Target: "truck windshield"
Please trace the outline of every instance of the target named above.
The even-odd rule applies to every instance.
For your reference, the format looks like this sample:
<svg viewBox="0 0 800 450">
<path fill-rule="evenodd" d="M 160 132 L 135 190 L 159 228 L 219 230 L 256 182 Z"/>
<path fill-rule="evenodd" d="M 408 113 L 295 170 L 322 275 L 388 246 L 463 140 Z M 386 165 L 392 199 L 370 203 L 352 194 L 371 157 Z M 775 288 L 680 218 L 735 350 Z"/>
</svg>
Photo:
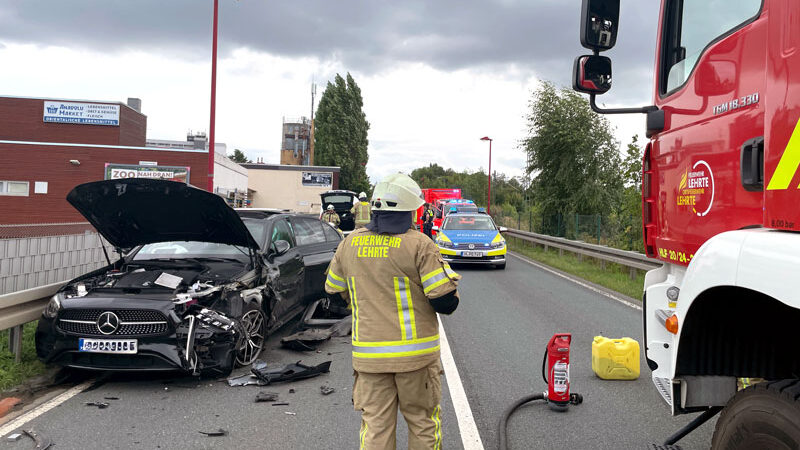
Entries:
<svg viewBox="0 0 800 450">
<path fill-rule="evenodd" d="M 663 49 L 666 84 L 661 93 L 671 92 L 682 85 L 691 73 L 706 46 L 714 40 L 752 18 L 760 11 L 762 0 L 685 0 L 667 2 L 665 18 L 665 29 Z"/>
</svg>

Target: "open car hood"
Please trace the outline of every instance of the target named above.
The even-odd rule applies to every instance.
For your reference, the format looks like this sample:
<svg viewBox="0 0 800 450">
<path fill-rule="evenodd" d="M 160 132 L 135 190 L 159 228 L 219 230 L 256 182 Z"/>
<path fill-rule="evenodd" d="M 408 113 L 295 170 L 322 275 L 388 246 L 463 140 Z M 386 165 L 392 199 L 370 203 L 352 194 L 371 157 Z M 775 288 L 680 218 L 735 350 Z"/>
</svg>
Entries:
<svg viewBox="0 0 800 450">
<path fill-rule="evenodd" d="M 258 245 L 236 212 L 228 206 L 224 199 L 212 193 L 179 182 L 145 179 L 123 179 L 92 182 L 79 185 L 67 194 L 67 199 L 98 231 L 108 242 L 117 247 L 128 248 L 150 243 L 172 241 L 196 241 L 235 245 L 259 249 Z"/>
</svg>

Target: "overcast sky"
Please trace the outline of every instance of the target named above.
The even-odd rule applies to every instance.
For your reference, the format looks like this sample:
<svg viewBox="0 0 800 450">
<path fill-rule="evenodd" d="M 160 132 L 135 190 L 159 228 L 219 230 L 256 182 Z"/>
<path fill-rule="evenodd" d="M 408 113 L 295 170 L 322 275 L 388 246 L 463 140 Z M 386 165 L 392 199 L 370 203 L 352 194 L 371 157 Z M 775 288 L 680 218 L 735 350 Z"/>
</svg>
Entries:
<svg viewBox="0 0 800 450">
<path fill-rule="evenodd" d="M 374 179 L 397 170 L 409 171 L 432 162 L 457 169 L 487 169 L 488 147 L 478 139 L 486 134 L 494 139 L 492 169 L 521 176 L 525 158 L 518 144 L 527 132 L 524 118 L 531 91 L 541 79 L 569 86 L 573 57 L 586 52 L 577 41 L 581 0 L 296 1 L 220 0 L 216 141 L 243 150 L 248 157 L 278 164 L 282 117 L 310 116 L 312 79 L 319 85 L 317 100 L 336 73 L 351 73 L 361 88 L 370 129 L 368 174 Z M 148 120 L 148 138 L 184 140 L 187 131 L 208 131 L 209 121 L 212 0 L 122 0 L 22 1 L 0 0 L 0 95 L 124 101 L 129 97 L 141 97 Z M 639 106 L 650 102 L 659 0 L 623 1 L 617 47 L 607 53 L 614 62 L 614 88 L 599 100 L 610 106 Z M 610 116 L 623 146 L 634 133 L 644 134 L 643 116 Z"/>
</svg>

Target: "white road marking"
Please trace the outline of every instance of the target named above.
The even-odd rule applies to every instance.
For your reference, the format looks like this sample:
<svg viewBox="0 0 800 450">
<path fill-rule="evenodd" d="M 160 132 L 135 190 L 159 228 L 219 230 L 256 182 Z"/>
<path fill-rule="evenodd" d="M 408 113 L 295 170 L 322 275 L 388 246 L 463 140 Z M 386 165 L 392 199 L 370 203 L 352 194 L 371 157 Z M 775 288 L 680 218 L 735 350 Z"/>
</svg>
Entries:
<svg viewBox="0 0 800 450">
<path fill-rule="evenodd" d="M 602 290 L 598 289 L 575 278 L 558 272 L 545 265 L 521 257 L 513 253 L 508 253 L 512 256 L 522 261 L 541 269 L 580 285 L 592 291 L 614 300 L 634 309 L 641 311 L 642 309 L 641 305 L 634 304 L 624 299 Z"/>
<path fill-rule="evenodd" d="M 456 415 L 463 446 L 465 450 L 482 450 L 484 449 L 460 376 L 449 345 L 443 325 L 439 317 L 441 353 L 441 358 L 445 374 L 450 395 Z"/>
<path fill-rule="evenodd" d="M 91 380 L 73 387 L 15 419 L 0 428 L 0 437 L 4 437 L 9 434 L 19 429 L 30 421 L 35 419 L 68 400 L 90 387 L 95 380 Z"/>
</svg>

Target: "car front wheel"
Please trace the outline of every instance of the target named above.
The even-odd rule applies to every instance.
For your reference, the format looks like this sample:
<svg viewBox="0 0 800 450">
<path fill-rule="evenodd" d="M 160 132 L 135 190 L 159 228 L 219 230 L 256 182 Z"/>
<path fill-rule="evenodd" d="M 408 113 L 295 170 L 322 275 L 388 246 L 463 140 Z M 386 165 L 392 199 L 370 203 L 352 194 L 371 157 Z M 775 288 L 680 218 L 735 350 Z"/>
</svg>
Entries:
<svg viewBox="0 0 800 450">
<path fill-rule="evenodd" d="M 246 366 L 251 364 L 256 360 L 263 348 L 266 340 L 266 322 L 264 313 L 257 304 L 250 304 L 240 320 L 244 334 L 239 340 L 236 356 L 236 364 L 239 366 Z"/>
</svg>

